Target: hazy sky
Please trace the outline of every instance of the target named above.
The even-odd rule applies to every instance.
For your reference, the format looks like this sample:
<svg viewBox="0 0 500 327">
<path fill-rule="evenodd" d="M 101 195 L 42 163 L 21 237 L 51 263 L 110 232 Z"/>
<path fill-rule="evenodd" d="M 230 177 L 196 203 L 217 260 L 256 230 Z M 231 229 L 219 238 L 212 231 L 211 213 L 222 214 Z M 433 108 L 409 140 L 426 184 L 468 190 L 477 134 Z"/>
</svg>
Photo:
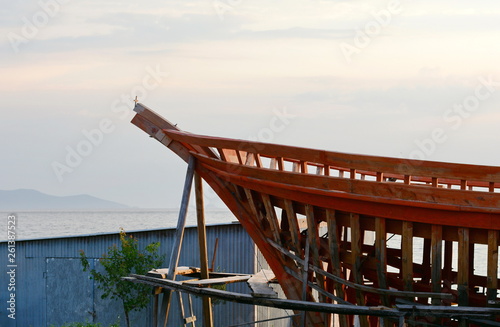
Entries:
<svg viewBox="0 0 500 327">
<path fill-rule="evenodd" d="M 500 165 L 500 66 L 500 3 L 496 1 L 283 1 L 216 0 L 190 1 L 28 0 L 4 2 L 0 10 L 0 85 L 2 104 L 0 126 L 0 189 L 30 188 L 54 195 L 88 194 L 139 207 L 175 207 L 179 205 L 186 165 L 168 150 L 130 123 L 134 97 L 190 132 L 304 146 L 346 152 L 494 165 Z"/>
</svg>

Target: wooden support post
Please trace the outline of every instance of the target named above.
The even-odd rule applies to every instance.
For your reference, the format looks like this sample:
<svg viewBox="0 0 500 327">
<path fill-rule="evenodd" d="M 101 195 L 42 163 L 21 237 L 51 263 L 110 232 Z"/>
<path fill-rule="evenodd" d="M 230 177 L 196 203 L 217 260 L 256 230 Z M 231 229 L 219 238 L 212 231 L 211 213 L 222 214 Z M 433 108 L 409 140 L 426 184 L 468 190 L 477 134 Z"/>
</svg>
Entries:
<svg viewBox="0 0 500 327">
<path fill-rule="evenodd" d="M 498 277 L 497 279 L 498 271 L 498 242 L 499 232 L 495 230 L 488 230 L 488 250 L 487 279 L 487 294 L 488 306 L 497 306 L 497 299 Z"/>
<path fill-rule="evenodd" d="M 262 193 L 262 199 L 265 209 L 266 213 L 265 218 L 268 222 L 273 236 L 276 242 L 281 243 L 280 230 L 278 221 L 275 210 L 273 206 L 269 195 L 267 194 Z"/>
<path fill-rule="evenodd" d="M 209 277 L 208 257 L 205 220 L 204 205 L 202 179 L 196 172 L 194 176 L 195 184 L 196 205 L 197 219 L 198 241 L 199 245 L 200 257 L 201 279 L 208 279 Z M 213 327 L 213 318 L 211 301 L 210 297 L 206 296 L 202 297 L 203 313 L 203 325 L 209 327 Z"/>
<path fill-rule="evenodd" d="M 375 220 L 375 230 L 376 234 L 375 245 L 375 253 L 377 265 L 377 272 L 378 282 L 379 288 L 387 289 L 387 258 L 386 254 L 387 250 L 386 245 L 386 222 L 384 218 L 376 217 Z M 390 305 L 389 298 L 386 296 L 381 296 L 382 304 L 387 307 L 391 306 Z"/>
<path fill-rule="evenodd" d="M 425 284 L 425 283 L 429 283 L 430 279 L 431 272 L 431 239 L 427 238 L 424 238 L 423 246 L 423 250 L 422 271 L 422 275 L 421 282 Z"/>
<path fill-rule="evenodd" d="M 375 230 L 376 234 L 375 245 L 375 252 L 377 271 L 378 282 L 379 288 L 383 289 L 387 289 L 387 264 L 386 231 L 386 221 L 384 218 L 376 217 L 375 220 Z M 390 307 L 389 297 L 385 295 L 381 295 L 381 301 L 382 305 L 386 307 Z M 384 318 L 380 318 L 379 324 L 382 326 L 389 326 L 389 320 Z"/>
<path fill-rule="evenodd" d="M 315 222 L 314 209 L 312 205 L 307 204 L 305 208 L 306 213 L 307 225 L 308 226 L 307 233 L 308 242 L 310 243 L 310 249 L 312 250 L 313 260 L 313 265 L 320 267 L 319 266 L 319 248 L 318 231 L 318 227 Z"/>
<path fill-rule="evenodd" d="M 304 258 L 303 270 L 302 283 L 302 301 L 306 301 L 307 299 L 307 292 L 309 268 L 309 263 L 310 243 L 306 242 Z M 306 311 L 302 311 L 301 315 L 302 327 L 306 327 L 307 320 L 307 316 Z"/>
<path fill-rule="evenodd" d="M 442 289 L 441 285 L 442 283 L 442 225 L 432 225 L 431 236 L 431 286 L 432 292 L 436 293 L 440 293 Z M 441 299 L 433 299 L 432 302 L 433 305 L 441 305 Z"/>
<path fill-rule="evenodd" d="M 338 228 L 335 213 L 335 211 L 331 209 L 327 209 L 326 213 L 328 232 L 328 242 L 329 248 L 330 260 L 332 267 L 332 271 L 335 276 L 342 278 L 341 268 L 340 261 L 340 248 L 339 250 L 340 239 L 338 233 Z M 345 299 L 345 296 L 342 284 L 337 282 L 335 284 L 335 294 L 338 298 Z M 339 315 L 339 323 L 340 327 L 348 327 L 348 320 L 346 315 Z"/>
<path fill-rule="evenodd" d="M 299 164 L 300 166 L 300 172 L 303 173 L 308 173 L 308 169 L 307 162 L 301 160 Z"/>
<path fill-rule="evenodd" d="M 469 284 L 470 262 L 469 264 L 470 256 L 469 228 L 458 228 L 458 271 L 457 275 L 458 293 L 458 306 L 469 306 Z M 467 320 L 463 319 L 459 319 L 459 327 L 464 327 L 468 326 Z"/>
<path fill-rule="evenodd" d="M 307 233 L 308 242 L 312 251 L 312 260 L 314 266 L 324 268 L 320 265 L 319 252 L 319 248 L 320 246 L 318 232 L 318 226 L 315 221 L 314 206 L 307 204 L 305 208 L 308 228 Z M 321 289 L 325 290 L 325 280 L 324 276 L 319 274 L 315 274 L 316 283 Z M 318 296 L 320 302 L 325 303 L 326 299 L 325 295 L 320 292 Z M 323 320 L 326 321 L 328 320 L 326 314 L 322 314 Z"/>
<path fill-rule="evenodd" d="M 408 221 L 403 221 L 402 226 L 402 276 L 404 283 L 404 291 L 413 291 L 413 223 Z"/>
<path fill-rule="evenodd" d="M 159 287 L 155 287 L 153 290 L 154 301 L 153 306 L 153 327 L 157 327 L 158 325 L 158 319 L 159 301 L 159 295 L 161 294 L 162 290 L 163 289 Z"/>
<path fill-rule="evenodd" d="M 301 257 L 303 253 L 302 247 L 300 241 L 300 230 L 298 226 L 297 216 L 293 206 L 293 202 L 288 199 L 284 199 L 284 212 L 286 212 L 286 216 L 289 224 L 290 233 L 294 249 Z"/>
<path fill-rule="evenodd" d="M 260 155 L 259 153 L 255 153 L 254 156 L 255 162 L 257 167 L 262 168 L 263 166 Z"/>
<path fill-rule="evenodd" d="M 187 171 L 185 181 L 178 221 L 174 242 L 171 254 L 167 279 L 174 281 L 179 259 L 182 245 L 189 202 L 195 166 L 195 158 L 191 155 L 189 158 Z M 164 313 L 164 317 L 163 326 L 166 327 L 167 323 L 171 301 L 171 290 L 166 290 L 163 297 L 162 308 L 161 312 Z"/>
<path fill-rule="evenodd" d="M 451 290 L 451 286 L 453 281 L 452 266 L 453 246 L 453 242 L 445 239 L 444 244 L 444 253 L 443 276 L 443 287 L 447 290 Z M 447 303 L 448 306 L 452 303 Z"/>
<path fill-rule="evenodd" d="M 461 306 L 468 306 L 469 300 L 469 272 L 470 268 L 469 257 L 469 228 L 458 228 L 458 271 L 457 275 L 458 293 L 458 304 Z"/>
<path fill-rule="evenodd" d="M 353 265 L 352 273 L 353 273 L 355 283 L 363 285 L 363 276 L 361 270 L 361 261 L 362 257 L 361 246 L 361 232 L 360 227 L 359 214 L 350 213 L 350 217 L 351 237 L 351 253 Z M 365 305 L 365 300 L 364 295 L 362 291 L 356 290 L 356 300 L 358 305 L 363 306 Z M 360 327 L 369 327 L 367 316 L 359 316 Z"/>
<path fill-rule="evenodd" d="M 216 254 L 217 256 L 218 243 L 219 239 L 217 237 L 215 240 L 213 256 L 212 257 L 211 265 L 211 269 L 213 272 L 215 268 Z"/>
</svg>

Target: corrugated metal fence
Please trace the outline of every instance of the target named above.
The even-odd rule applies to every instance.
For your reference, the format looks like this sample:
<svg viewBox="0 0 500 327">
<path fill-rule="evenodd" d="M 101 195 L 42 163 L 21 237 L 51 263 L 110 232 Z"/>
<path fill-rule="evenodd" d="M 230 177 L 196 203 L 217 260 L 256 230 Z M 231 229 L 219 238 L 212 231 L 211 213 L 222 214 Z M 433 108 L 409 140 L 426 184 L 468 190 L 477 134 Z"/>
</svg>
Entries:
<svg viewBox="0 0 500 327">
<path fill-rule="evenodd" d="M 0 313 L 0 326 L 60 326 L 65 323 L 76 322 L 98 322 L 105 325 L 119 321 L 124 325 L 124 316 L 120 303 L 114 300 L 101 300 L 101 293 L 87 273 L 82 271 L 78 252 L 83 249 L 89 258 L 96 258 L 90 262 L 95 266 L 98 258 L 112 245 L 120 242 L 117 234 L 97 235 L 22 241 L 16 242 L 16 295 L 16 320 L 9 318 L 7 309 L 9 297 L 8 282 L 7 242 L 0 243 L 0 247 L 5 255 L 0 256 L 0 263 L 5 271 L 2 275 L 0 298 L 2 305 Z M 263 268 L 267 268 L 267 264 L 244 229 L 238 223 L 207 226 L 207 238 L 209 258 L 213 255 L 216 238 L 219 239 L 215 264 L 215 269 L 220 271 L 252 274 Z M 291 314 L 278 309 L 258 308 L 248 305 L 227 302 L 214 305 L 215 326 L 229 326 Z M 176 229 L 129 232 L 138 239 L 141 247 L 153 242 L 161 241 L 161 253 L 166 255 L 165 261 L 168 261 Z M 196 227 L 187 227 L 180 260 L 181 266 L 199 266 L 199 257 L 197 233 Z M 152 326 L 152 303 L 148 308 L 139 312 L 133 312 L 131 316 L 133 326 Z M 182 326 L 176 295 L 174 298 L 168 326 Z M 246 325 L 263 327 L 272 326 L 288 326 L 289 318 L 265 323 Z M 198 320 L 198 326 L 202 326 L 201 300 L 193 297 L 195 315 Z M 245 283 L 228 284 L 228 290 L 249 293 L 249 289 Z"/>
</svg>

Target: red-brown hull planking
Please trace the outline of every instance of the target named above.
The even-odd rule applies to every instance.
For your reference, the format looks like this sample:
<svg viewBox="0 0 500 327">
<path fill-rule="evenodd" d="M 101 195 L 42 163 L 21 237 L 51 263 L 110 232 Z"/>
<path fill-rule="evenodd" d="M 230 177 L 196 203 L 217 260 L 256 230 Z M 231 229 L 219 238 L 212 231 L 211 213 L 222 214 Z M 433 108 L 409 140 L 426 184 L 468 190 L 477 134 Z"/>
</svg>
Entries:
<svg viewBox="0 0 500 327">
<path fill-rule="evenodd" d="M 303 266 L 294 256 L 307 260 L 316 270 L 309 269 L 306 300 L 335 303 L 340 300 L 359 305 L 392 306 L 398 298 L 419 304 L 478 306 L 498 306 L 498 246 L 500 219 L 500 167 L 481 166 L 358 155 L 190 134 L 182 131 L 151 110 L 139 103 L 132 123 L 168 147 L 186 161 L 193 155 L 196 159 L 196 171 L 214 190 L 234 214 L 252 238 L 268 262 L 288 298 L 299 300 L 303 298 Z M 307 326 L 323 326 L 330 316 L 308 311 Z M 376 326 L 377 321 L 360 316 L 360 326 Z M 339 326 L 351 326 L 353 317 L 339 317 Z M 456 324 L 451 319 L 437 318 L 429 323 Z M 483 262 L 478 262 L 475 245 L 484 250 Z M 399 242 L 387 246 L 387 237 L 395 234 Z M 337 279 L 328 278 L 328 273 Z"/>
</svg>

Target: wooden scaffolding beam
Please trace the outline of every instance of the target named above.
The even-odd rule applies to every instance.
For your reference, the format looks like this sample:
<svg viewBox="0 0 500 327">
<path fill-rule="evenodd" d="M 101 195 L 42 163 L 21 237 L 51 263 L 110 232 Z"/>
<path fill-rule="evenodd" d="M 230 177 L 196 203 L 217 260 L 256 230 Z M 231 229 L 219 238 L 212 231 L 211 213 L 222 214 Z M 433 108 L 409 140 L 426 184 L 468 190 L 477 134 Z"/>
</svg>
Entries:
<svg viewBox="0 0 500 327">
<path fill-rule="evenodd" d="M 185 228 L 187 213 L 191 191 L 195 165 L 195 158 L 191 155 L 189 158 L 187 171 L 185 181 L 178 221 L 174 242 L 171 254 L 167 279 L 174 281 L 181 251 Z M 167 325 L 171 302 L 172 291 L 167 289 L 164 293 L 161 312 L 164 313 L 163 319 L 163 326 L 166 327 Z"/>
</svg>

